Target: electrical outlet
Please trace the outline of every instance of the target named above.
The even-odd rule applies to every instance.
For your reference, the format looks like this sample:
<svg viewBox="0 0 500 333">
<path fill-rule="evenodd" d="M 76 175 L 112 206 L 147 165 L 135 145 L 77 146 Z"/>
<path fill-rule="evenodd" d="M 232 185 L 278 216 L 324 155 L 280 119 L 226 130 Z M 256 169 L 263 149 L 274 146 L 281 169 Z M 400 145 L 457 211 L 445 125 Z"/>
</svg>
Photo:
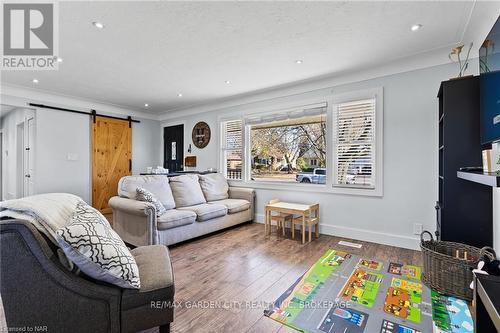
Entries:
<svg viewBox="0 0 500 333">
<path fill-rule="evenodd" d="M 420 235 L 422 233 L 423 229 L 423 225 L 420 223 L 414 223 L 413 228 L 413 233 L 416 235 Z"/>
</svg>

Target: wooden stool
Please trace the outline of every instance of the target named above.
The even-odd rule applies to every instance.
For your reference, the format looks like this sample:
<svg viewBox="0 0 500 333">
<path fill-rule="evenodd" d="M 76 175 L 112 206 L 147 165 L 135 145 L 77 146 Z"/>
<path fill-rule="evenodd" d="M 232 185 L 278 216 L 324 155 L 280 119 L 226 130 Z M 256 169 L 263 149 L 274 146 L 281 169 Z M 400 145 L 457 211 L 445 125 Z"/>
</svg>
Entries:
<svg viewBox="0 0 500 333">
<path fill-rule="evenodd" d="M 265 226 L 266 230 L 266 235 L 271 233 L 272 222 L 275 221 L 277 226 L 278 232 L 279 235 L 279 230 L 281 227 L 283 236 L 285 236 L 285 222 L 290 221 L 291 223 L 293 216 L 294 215 L 280 212 L 277 212 L 273 213 L 272 211 L 268 213 L 270 214 L 268 221 Z M 273 199 L 268 202 L 268 205 L 274 204 L 280 202 L 280 200 L 278 199 Z M 268 226 L 267 224 L 268 222 L 269 224 Z"/>
<path fill-rule="evenodd" d="M 308 226 L 309 230 L 308 241 L 311 242 L 312 238 L 312 226 L 315 225 L 315 237 L 318 238 L 319 236 L 319 204 L 310 206 L 312 207 L 307 212 L 302 215 L 298 217 L 294 217 L 292 220 L 292 239 L 295 239 L 295 225 L 298 224 L 302 226 L 302 243 L 305 244 L 306 226 Z"/>
</svg>

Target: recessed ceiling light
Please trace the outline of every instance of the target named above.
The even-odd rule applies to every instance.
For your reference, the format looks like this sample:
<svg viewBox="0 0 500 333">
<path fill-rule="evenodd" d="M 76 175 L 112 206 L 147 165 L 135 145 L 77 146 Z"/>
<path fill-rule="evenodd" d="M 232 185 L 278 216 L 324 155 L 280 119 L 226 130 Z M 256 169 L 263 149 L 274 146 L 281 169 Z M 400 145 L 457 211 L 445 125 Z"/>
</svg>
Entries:
<svg viewBox="0 0 500 333">
<path fill-rule="evenodd" d="M 150 104 L 146 103 L 145 102 L 144 107 L 148 108 L 150 106 L 148 105 Z"/>
<path fill-rule="evenodd" d="M 182 97 L 184 95 L 182 93 L 178 93 L 177 95 L 178 97 Z"/>
<path fill-rule="evenodd" d="M 230 84 L 232 82 L 228 80 L 225 81 L 226 84 Z"/>
<path fill-rule="evenodd" d="M 415 31 L 419 30 L 422 26 L 422 24 L 415 24 L 411 26 L 411 31 Z"/>
<path fill-rule="evenodd" d="M 105 28 L 104 27 L 104 24 L 100 22 L 94 22 L 92 23 L 96 28 L 101 29 Z"/>
<path fill-rule="evenodd" d="M 38 84 L 39 82 L 39 80 L 35 78 L 31 81 L 35 84 Z"/>
<path fill-rule="evenodd" d="M 302 64 L 303 62 L 303 60 L 299 60 L 301 59 L 297 60 L 294 62 L 297 64 Z"/>
</svg>

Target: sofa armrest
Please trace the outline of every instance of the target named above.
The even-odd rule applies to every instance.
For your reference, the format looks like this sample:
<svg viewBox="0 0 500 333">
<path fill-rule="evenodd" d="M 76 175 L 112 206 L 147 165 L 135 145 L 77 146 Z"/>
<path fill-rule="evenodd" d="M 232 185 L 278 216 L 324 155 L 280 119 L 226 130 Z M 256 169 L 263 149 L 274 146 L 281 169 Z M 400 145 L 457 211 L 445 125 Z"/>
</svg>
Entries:
<svg viewBox="0 0 500 333">
<path fill-rule="evenodd" d="M 62 266 L 49 244 L 37 229 L 30 223 L 18 220 L 0 221 L 0 251 L 1 255 L 0 266 L 0 289 L 6 321 L 9 327 L 39 327 L 43 325 L 51 332 L 73 332 L 84 328 L 90 332 L 120 332 L 120 311 L 121 289 L 107 284 L 97 283 L 72 273 Z M 75 315 L 75 309 L 78 309 L 78 315 Z"/>
<path fill-rule="evenodd" d="M 152 214 L 156 214 L 155 207 L 152 203 L 125 198 L 116 196 L 109 199 L 109 206 L 114 210 L 118 210 L 123 212 L 129 214 L 140 216 L 147 216 Z"/>
<path fill-rule="evenodd" d="M 113 211 L 113 228 L 124 241 L 135 246 L 153 245 L 158 243 L 158 238 L 156 210 L 152 203 L 114 196 L 109 201 L 109 205 Z"/>
<path fill-rule="evenodd" d="M 255 212 L 255 190 L 251 188 L 237 187 L 229 187 L 229 198 L 234 199 L 242 199 L 246 200 L 250 202 L 251 218 L 252 222 L 254 220 Z"/>
<path fill-rule="evenodd" d="M 253 205 L 254 201 L 255 195 L 255 190 L 250 188 L 238 187 L 229 187 L 229 198 L 234 199 L 244 199 L 250 201 Z"/>
</svg>

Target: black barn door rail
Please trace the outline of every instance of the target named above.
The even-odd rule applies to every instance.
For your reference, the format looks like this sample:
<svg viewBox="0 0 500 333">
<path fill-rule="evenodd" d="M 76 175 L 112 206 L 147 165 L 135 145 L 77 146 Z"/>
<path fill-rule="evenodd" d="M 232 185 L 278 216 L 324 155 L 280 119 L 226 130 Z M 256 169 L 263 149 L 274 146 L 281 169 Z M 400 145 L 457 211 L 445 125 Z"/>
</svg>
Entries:
<svg viewBox="0 0 500 333">
<path fill-rule="evenodd" d="M 31 107 L 45 108 L 54 110 L 70 112 L 80 114 L 88 115 L 92 117 L 94 122 L 96 121 L 96 116 L 109 118 L 128 121 L 130 126 L 132 122 L 135 123 L 140 123 L 140 121 L 135 119 L 132 119 L 131 116 L 124 118 L 112 116 L 99 114 L 94 110 L 91 110 L 91 112 L 88 112 L 75 110 L 64 108 L 57 107 L 34 103 L 28 103 Z"/>
</svg>

